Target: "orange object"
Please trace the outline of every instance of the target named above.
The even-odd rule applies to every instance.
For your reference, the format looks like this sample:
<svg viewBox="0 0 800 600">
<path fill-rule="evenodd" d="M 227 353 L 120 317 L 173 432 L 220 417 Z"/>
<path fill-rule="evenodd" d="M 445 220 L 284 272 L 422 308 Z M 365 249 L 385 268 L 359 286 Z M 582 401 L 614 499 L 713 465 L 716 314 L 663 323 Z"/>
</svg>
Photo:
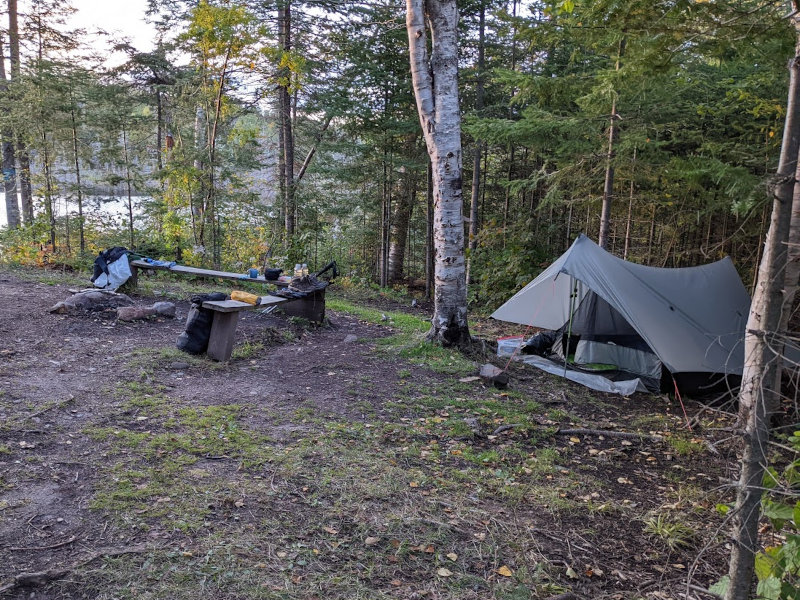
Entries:
<svg viewBox="0 0 800 600">
<path fill-rule="evenodd" d="M 260 301 L 260 297 L 254 294 L 249 293 L 241 291 L 236 290 L 231 293 L 231 299 L 247 303 L 253 305 L 259 305 Z"/>
</svg>

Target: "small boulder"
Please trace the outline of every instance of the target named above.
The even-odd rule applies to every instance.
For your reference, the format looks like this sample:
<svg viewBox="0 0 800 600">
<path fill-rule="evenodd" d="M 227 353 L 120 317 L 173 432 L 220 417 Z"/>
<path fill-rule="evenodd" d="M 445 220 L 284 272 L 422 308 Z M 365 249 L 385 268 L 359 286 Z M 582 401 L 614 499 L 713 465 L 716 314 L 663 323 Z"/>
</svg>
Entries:
<svg viewBox="0 0 800 600">
<path fill-rule="evenodd" d="M 485 363 L 480 370 L 480 376 L 486 384 L 491 384 L 500 389 L 505 389 L 508 385 L 509 379 L 508 374 L 501 369 L 489 363 Z"/>
</svg>

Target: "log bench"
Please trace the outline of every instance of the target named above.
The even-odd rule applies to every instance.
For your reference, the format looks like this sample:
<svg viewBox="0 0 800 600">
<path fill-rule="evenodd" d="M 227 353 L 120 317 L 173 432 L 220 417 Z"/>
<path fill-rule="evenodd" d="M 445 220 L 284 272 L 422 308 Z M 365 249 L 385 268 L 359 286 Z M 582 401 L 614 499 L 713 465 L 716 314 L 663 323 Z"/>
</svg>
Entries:
<svg viewBox="0 0 800 600">
<path fill-rule="evenodd" d="M 130 265 L 132 275 L 130 281 L 133 288 L 138 286 L 138 270 L 164 271 L 189 276 L 229 280 L 270 285 L 278 287 L 288 287 L 289 283 L 284 281 L 265 279 L 263 275 L 253 278 L 236 273 L 211 270 L 179 265 L 154 265 L 143 260 L 131 260 Z M 285 304 L 283 311 L 290 316 L 300 317 L 320 323 L 324 322 L 325 312 L 325 288 L 313 292 L 303 298 L 295 299 L 277 298 L 277 301 L 269 302 L 264 301 L 263 307 L 279 304 Z M 238 314 L 238 310 L 247 310 L 241 307 L 236 310 L 230 310 Z M 251 305 L 246 305 L 250 308 L 258 308 Z M 265 296 L 261 299 L 267 298 L 274 298 L 270 296 Z M 219 310 L 210 306 L 214 310 Z"/>
</svg>

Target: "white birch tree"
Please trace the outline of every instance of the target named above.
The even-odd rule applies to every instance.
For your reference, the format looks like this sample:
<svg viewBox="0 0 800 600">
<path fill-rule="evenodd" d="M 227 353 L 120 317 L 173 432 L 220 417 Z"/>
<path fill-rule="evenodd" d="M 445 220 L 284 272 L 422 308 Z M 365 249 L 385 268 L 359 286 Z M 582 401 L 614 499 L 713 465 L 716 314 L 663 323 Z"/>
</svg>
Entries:
<svg viewBox="0 0 800 600">
<path fill-rule="evenodd" d="M 795 55 L 789 63 L 790 80 L 780 160 L 772 187 L 773 201 L 770 225 L 766 238 L 745 334 L 745 357 L 739 401 L 740 405 L 739 421 L 743 429 L 744 446 L 733 521 L 732 547 L 725 600 L 745 600 L 750 597 L 756 553 L 759 549 L 758 530 L 764 488 L 762 483 L 766 467 L 770 417 L 778 404 L 780 389 L 780 355 L 775 349 L 782 350 L 781 317 L 784 301 L 784 286 L 786 282 L 787 254 L 800 140 L 800 20 L 797 16 L 797 5 L 792 18 L 797 34 Z"/>
<path fill-rule="evenodd" d="M 434 206 L 433 235 L 434 239 L 435 271 L 434 313 L 428 338 L 446 345 L 463 345 L 470 341 L 467 319 L 467 307 L 463 215 L 461 126 L 458 87 L 458 56 L 457 33 L 458 14 L 455 0 L 406 0 L 406 24 L 408 35 L 412 80 L 420 121 L 432 167 Z M 431 37 L 430 55 L 428 49 L 428 29 Z"/>
</svg>

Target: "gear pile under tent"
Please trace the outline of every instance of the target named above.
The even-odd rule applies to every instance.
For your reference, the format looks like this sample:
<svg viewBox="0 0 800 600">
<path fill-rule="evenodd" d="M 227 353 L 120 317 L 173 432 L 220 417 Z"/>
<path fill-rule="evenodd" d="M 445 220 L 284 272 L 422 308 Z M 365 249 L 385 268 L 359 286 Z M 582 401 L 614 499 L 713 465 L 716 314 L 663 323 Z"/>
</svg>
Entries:
<svg viewBox="0 0 800 600">
<path fill-rule="evenodd" d="M 630 395 L 635 391 L 679 389 L 683 393 L 699 393 L 738 384 L 742 374 L 744 333 L 751 300 L 730 258 L 702 266 L 683 268 L 656 268 L 628 262 L 612 255 L 581 234 L 567 251 L 537 277 L 493 313 L 492 318 L 546 330 L 534 336 L 530 345 L 513 354 L 524 362 L 598 390 Z"/>
</svg>

